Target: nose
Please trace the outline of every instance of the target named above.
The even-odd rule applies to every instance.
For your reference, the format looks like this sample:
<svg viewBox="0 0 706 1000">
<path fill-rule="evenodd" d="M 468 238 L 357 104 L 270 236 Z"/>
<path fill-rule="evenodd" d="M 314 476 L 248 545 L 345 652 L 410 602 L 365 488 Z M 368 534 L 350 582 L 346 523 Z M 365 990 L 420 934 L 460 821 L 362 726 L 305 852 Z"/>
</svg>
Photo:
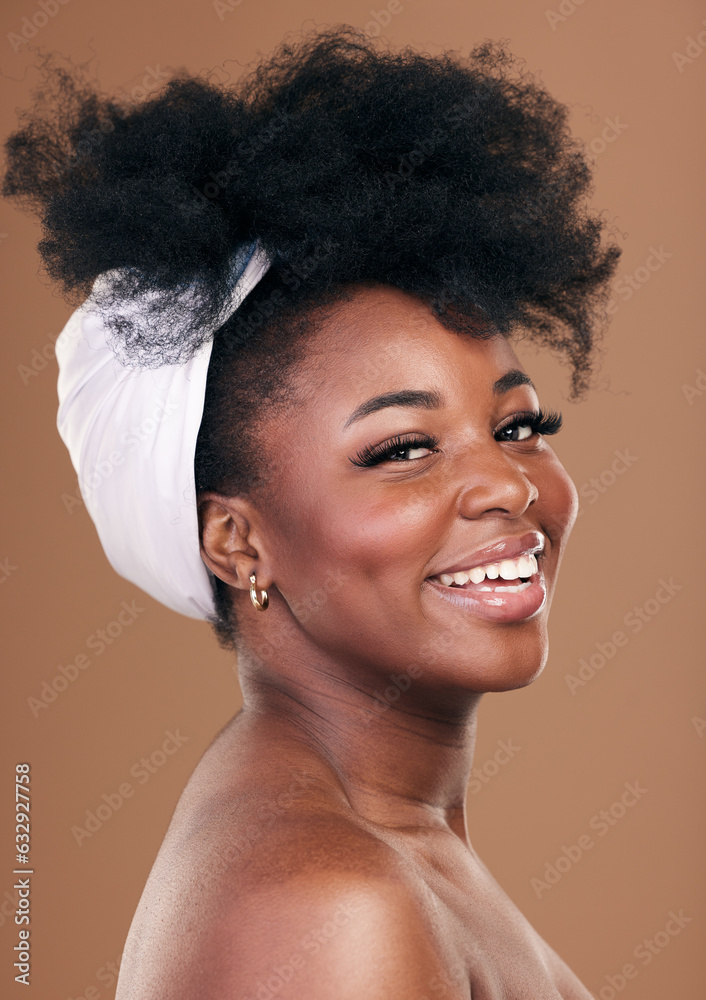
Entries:
<svg viewBox="0 0 706 1000">
<path fill-rule="evenodd" d="M 504 451 L 500 443 L 494 441 L 494 446 L 481 455 L 477 452 L 468 456 L 469 467 L 465 468 L 464 486 L 459 495 L 458 506 L 459 514 L 466 519 L 476 519 L 486 516 L 497 516 L 509 519 L 521 516 L 540 495 L 537 486 L 529 477 L 519 458 Z"/>
</svg>

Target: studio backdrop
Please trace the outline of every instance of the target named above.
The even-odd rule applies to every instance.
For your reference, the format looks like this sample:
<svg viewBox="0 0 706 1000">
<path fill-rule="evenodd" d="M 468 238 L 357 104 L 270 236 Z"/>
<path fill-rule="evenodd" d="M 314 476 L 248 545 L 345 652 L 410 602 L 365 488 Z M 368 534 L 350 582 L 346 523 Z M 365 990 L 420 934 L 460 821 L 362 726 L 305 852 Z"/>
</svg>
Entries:
<svg viewBox="0 0 706 1000">
<path fill-rule="evenodd" d="M 704 948 L 703 760 L 706 753 L 703 653 L 703 440 L 706 409 L 706 347 L 704 343 L 704 109 L 706 90 L 706 8 L 694 0 L 580 0 L 183 0 L 5 0 L 0 18 L 3 138 L 13 130 L 37 83 L 40 50 L 86 64 L 106 92 L 133 99 L 149 98 L 181 67 L 225 85 L 290 32 L 338 22 L 353 25 L 393 47 L 466 53 L 482 39 L 502 40 L 571 112 L 572 129 L 583 139 L 596 170 L 592 207 L 603 212 L 622 256 L 612 288 L 599 374 L 583 402 L 568 402 L 569 369 L 520 341 L 517 354 L 537 385 L 541 404 L 563 411 L 565 426 L 553 445 L 579 490 L 580 512 L 562 567 L 550 619 L 550 656 L 543 674 L 527 689 L 485 697 L 468 799 L 471 842 L 511 898 L 600 1000 L 701 1000 L 706 979 Z M 4 285 L 2 315 L 3 508 L 0 524 L 0 604 L 3 620 L 2 766 L 0 776 L 0 994 L 50 1000 L 109 1000 L 114 994 L 120 955 L 133 912 L 181 790 L 212 737 L 241 706 L 236 666 L 205 625 L 170 612 L 113 572 L 104 556 L 56 424 L 56 339 L 72 310 L 40 269 L 36 249 L 40 228 L 9 202 L 0 203 L 0 273 Z M 15 778 L 29 774 L 30 852 L 17 850 Z M 30 988 L 15 981 L 18 930 L 31 928 Z"/>
</svg>

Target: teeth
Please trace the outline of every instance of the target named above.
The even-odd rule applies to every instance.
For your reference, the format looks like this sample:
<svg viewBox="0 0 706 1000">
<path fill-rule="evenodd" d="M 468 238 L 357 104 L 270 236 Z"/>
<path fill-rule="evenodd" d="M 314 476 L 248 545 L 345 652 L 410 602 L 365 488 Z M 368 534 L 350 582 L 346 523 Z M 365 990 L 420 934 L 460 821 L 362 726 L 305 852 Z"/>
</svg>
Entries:
<svg viewBox="0 0 706 1000">
<path fill-rule="evenodd" d="M 516 559 L 502 561 L 451 574 L 445 573 L 437 577 L 443 585 L 448 586 L 452 585 L 463 586 L 470 580 L 473 584 L 478 585 L 482 583 L 484 579 L 495 580 L 499 578 L 503 580 L 527 579 L 538 572 L 537 560 L 534 554 L 520 556 Z M 497 586 L 493 588 L 480 588 L 484 590 L 493 589 L 499 591 L 517 592 L 518 588 Z M 519 585 L 519 589 L 524 589 L 529 583 Z"/>
<path fill-rule="evenodd" d="M 500 578 L 507 580 L 516 579 L 518 575 L 517 564 L 515 560 L 504 560 L 500 562 L 499 573 Z"/>
<path fill-rule="evenodd" d="M 518 576 L 524 578 L 531 577 L 538 567 L 534 555 L 530 556 L 521 556 L 517 561 Z"/>
</svg>

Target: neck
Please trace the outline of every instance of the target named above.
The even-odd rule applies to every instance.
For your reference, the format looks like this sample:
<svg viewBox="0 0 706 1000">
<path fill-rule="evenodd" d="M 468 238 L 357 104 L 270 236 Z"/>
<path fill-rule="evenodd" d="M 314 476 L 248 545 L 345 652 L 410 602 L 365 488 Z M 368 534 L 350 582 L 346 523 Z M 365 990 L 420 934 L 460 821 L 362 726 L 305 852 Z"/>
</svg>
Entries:
<svg viewBox="0 0 706 1000">
<path fill-rule="evenodd" d="M 325 767 L 354 810 L 369 821 L 389 827 L 446 828 L 469 846 L 465 805 L 473 758 L 479 693 L 455 689 L 442 692 L 425 686 L 422 669 L 413 680 L 408 674 L 384 675 L 362 666 L 357 671 L 317 655 L 316 661 L 292 656 L 291 646 L 285 664 L 281 658 L 256 656 L 244 641 L 237 656 L 245 713 L 266 727 L 269 739 L 276 728 L 278 740 L 301 742 Z"/>
</svg>

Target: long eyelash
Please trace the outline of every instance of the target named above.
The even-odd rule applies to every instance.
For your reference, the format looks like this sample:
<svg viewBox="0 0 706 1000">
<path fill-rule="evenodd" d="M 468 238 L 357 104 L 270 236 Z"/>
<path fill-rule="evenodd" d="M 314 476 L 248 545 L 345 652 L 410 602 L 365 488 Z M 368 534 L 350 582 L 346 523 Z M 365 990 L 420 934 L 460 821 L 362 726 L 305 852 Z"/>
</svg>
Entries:
<svg viewBox="0 0 706 1000">
<path fill-rule="evenodd" d="M 397 451 L 403 449 L 412 449 L 416 447 L 423 447 L 431 449 L 436 448 L 438 444 L 438 439 L 429 436 L 409 434 L 411 435 L 399 435 L 379 445 L 367 446 L 357 453 L 355 459 L 349 459 L 354 465 L 363 467 L 375 465 L 390 457 Z"/>
<path fill-rule="evenodd" d="M 421 435 L 398 435 L 382 444 L 365 447 L 349 460 L 356 466 L 365 467 L 373 466 L 389 458 L 398 450 L 420 447 L 435 449 L 439 442 L 437 438 Z M 562 428 L 563 420 L 561 412 L 539 409 L 535 411 L 521 411 L 513 415 L 511 419 L 495 433 L 519 426 L 530 426 L 533 432 L 544 436 L 556 434 Z"/>
<path fill-rule="evenodd" d="M 553 410 L 545 410 L 541 409 L 534 411 L 522 411 L 513 415 L 509 421 L 498 429 L 497 433 L 519 426 L 530 426 L 534 432 L 544 436 L 555 434 L 560 430 L 563 424 L 562 414 Z"/>
</svg>

